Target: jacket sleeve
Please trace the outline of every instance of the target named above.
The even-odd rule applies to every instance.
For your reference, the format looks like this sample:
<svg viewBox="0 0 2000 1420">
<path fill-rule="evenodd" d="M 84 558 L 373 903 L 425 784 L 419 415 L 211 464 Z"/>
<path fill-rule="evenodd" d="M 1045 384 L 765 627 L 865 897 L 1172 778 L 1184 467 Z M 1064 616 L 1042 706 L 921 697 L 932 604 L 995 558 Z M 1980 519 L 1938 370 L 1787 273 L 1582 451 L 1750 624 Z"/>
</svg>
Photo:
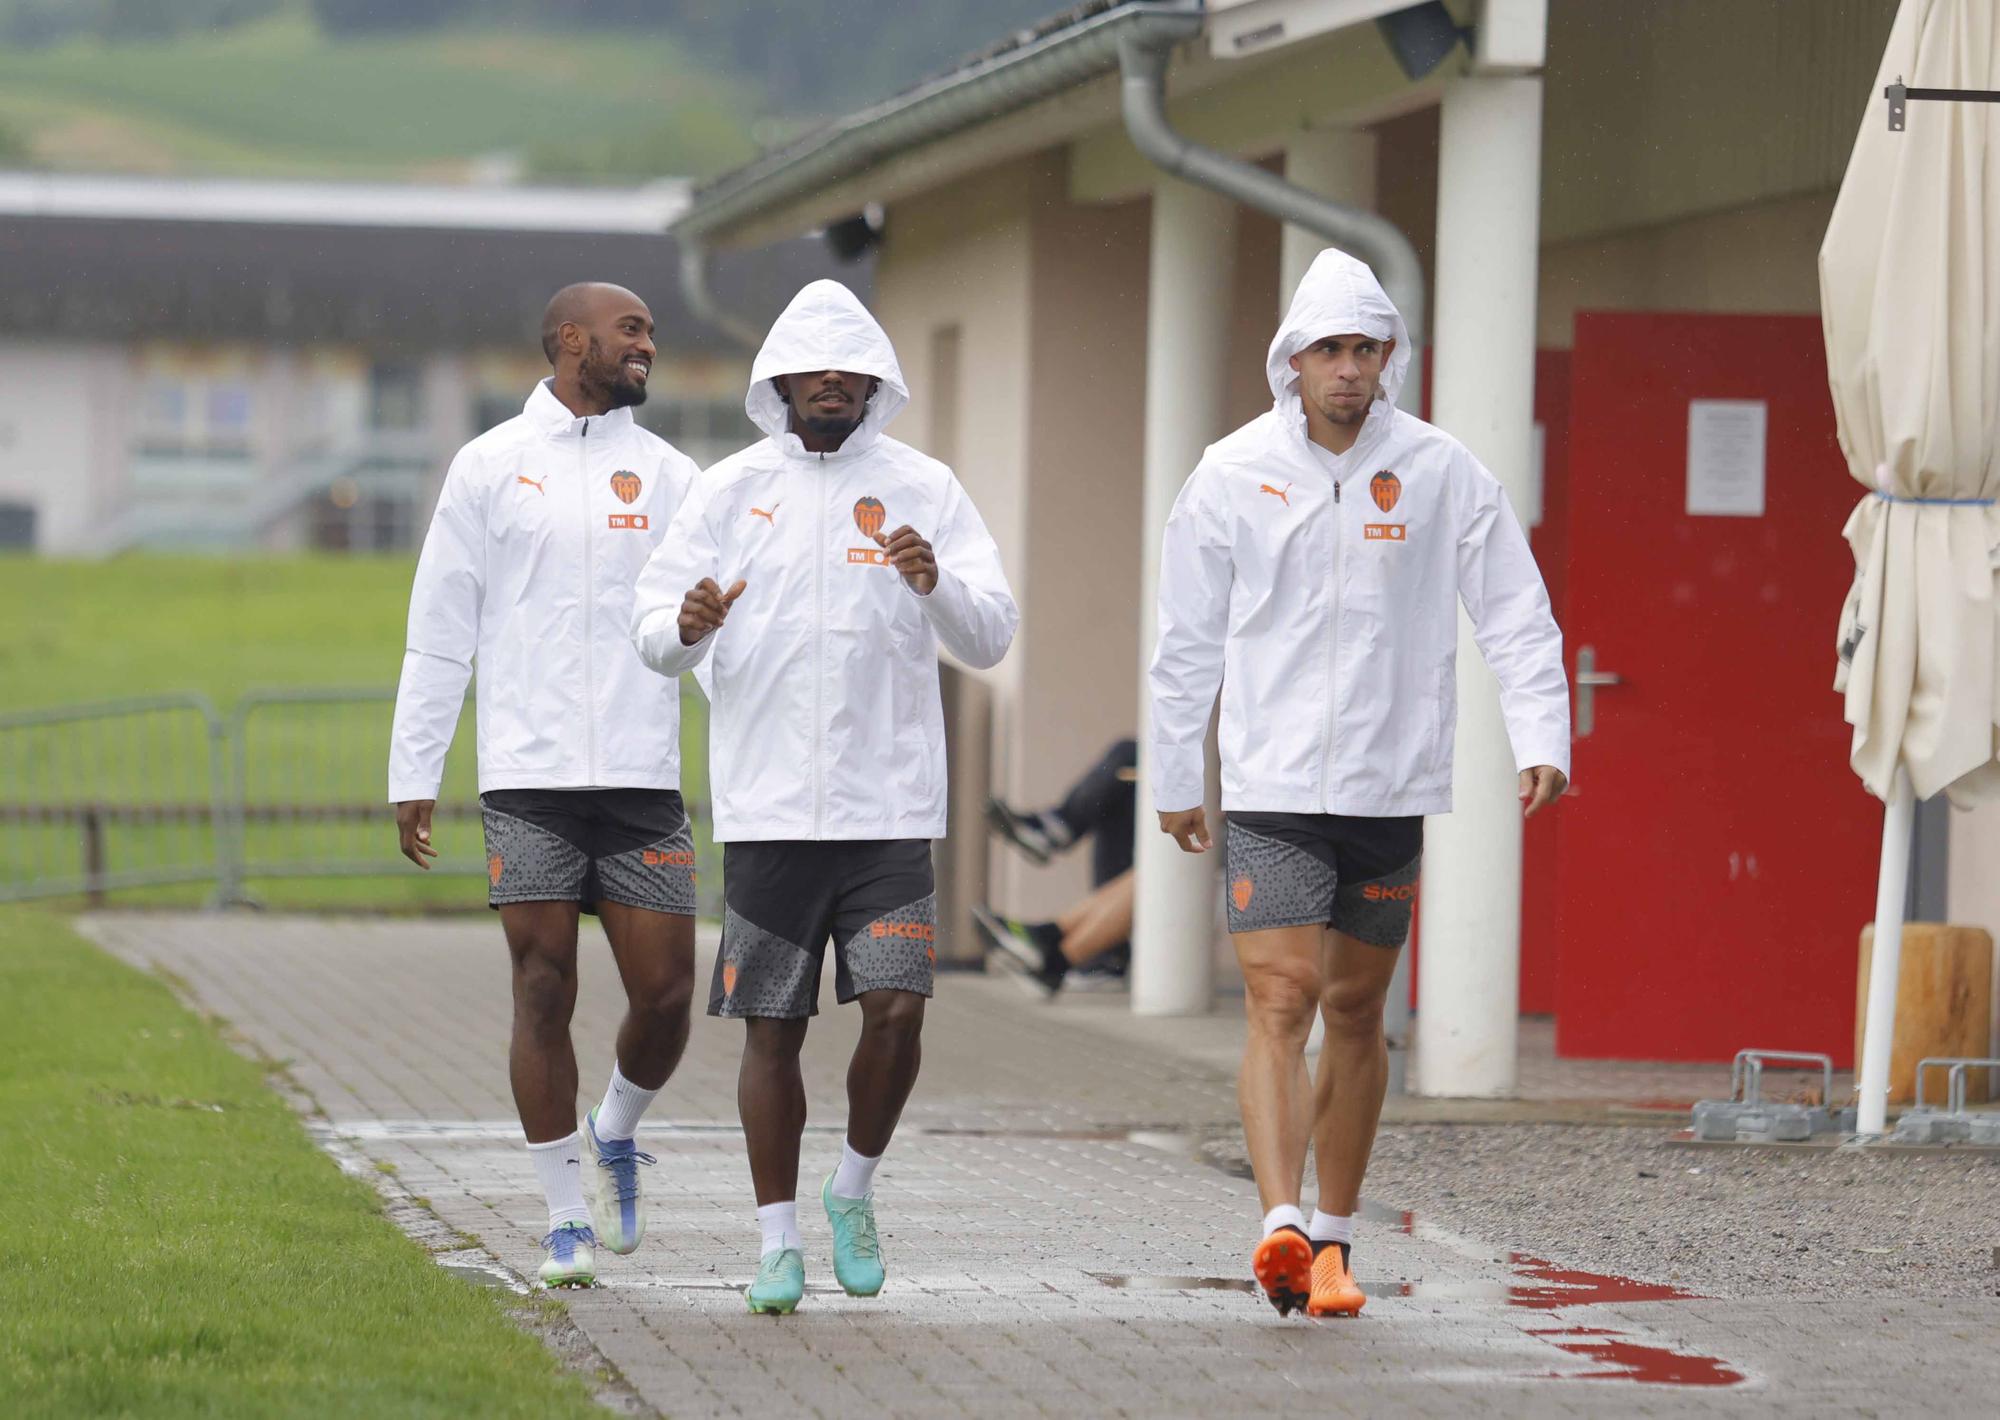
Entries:
<svg viewBox="0 0 2000 1420">
<path fill-rule="evenodd" d="M 951 477 L 933 543 L 939 581 L 930 593 L 917 598 L 943 646 L 960 661 L 976 670 L 995 666 L 1008 651 L 1018 625 L 1019 612 L 1008 585 L 998 548 L 976 509 L 955 478 Z"/>
<path fill-rule="evenodd" d="M 449 469 L 422 549 L 412 589 L 405 650 L 395 708 L 389 757 L 388 796 L 391 802 L 437 798 L 446 756 L 458 723 L 477 648 L 485 575 L 486 511 L 472 454 L 462 450 Z"/>
<path fill-rule="evenodd" d="M 642 571 L 635 587 L 631 636 L 640 658 L 655 671 L 670 677 L 692 669 L 706 658 L 714 640 L 713 632 L 690 647 L 681 643 L 677 619 L 686 593 L 705 578 L 720 578 L 718 545 L 707 517 L 713 487 L 707 477 L 697 477 Z"/>
<path fill-rule="evenodd" d="M 1200 806 L 1204 796 L 1204 743 L 1222 676 L 1233 567 L 1226 520 L 1214 504 L 1203 470 L 1198 468 L 1182 490 L 1169 517 L 1163 538 L 1158 585 L 1158 638 L 1150 669 L 1149 779 L 1156 811 L 1175 812 Z"/>
<path fill-rule="evenodd" d="M 1468 453 L 1462 456 L 1472 472 L 1461 498 L 1457 558 L 1459 594 L 1474 626 L 1476 644 L 1499 682 L 1502 710 L 1519 770 L 1548 764 L 1568 775 L 1570 766 L 1569 700 L 1560 630 L 1554 620 L 1546 589 L 1524 533 L 1499 482 Z"/>
</svg>

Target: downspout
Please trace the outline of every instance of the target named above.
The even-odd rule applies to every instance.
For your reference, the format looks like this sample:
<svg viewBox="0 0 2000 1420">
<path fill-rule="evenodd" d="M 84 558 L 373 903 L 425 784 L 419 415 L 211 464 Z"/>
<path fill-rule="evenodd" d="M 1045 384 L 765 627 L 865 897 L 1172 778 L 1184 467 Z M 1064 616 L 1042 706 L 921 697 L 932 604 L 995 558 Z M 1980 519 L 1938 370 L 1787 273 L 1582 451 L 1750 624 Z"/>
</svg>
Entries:
<svg viewBox="0 0 2000 1420">
<path fill-rule="evenodd" d="M 754 351 L 760 347 L 764 337 L 762 333 L 723 307 L 715 297 L 710 284 L 709 253 L 698 237 L 691 235 L 678 235 L 680 290 L 692 314 L 723 333 L 747 350 Z"/>
<path fill-rule="evenodd" d="M 1118 37 L 1122 108 L 1127 134 L 1142 154 L 1165 172 L 1313 233 L 1370 265 L 1408 326 L 1415 349 L 1400 404 L 1409 411 L 1420 409 L 1422 396 L 1422 348 L 1427 334 L 1424 273 L 1414 248 L 1398 227 L 1378 214 L 1331 201 L 1239 159 L 1194 143 L 1171 126 L 1165 107 L 1165 77 L 1174 47 L 1201 34 L 1204 20 L 1199 10 L 1136 13 Z"/>
</svg>

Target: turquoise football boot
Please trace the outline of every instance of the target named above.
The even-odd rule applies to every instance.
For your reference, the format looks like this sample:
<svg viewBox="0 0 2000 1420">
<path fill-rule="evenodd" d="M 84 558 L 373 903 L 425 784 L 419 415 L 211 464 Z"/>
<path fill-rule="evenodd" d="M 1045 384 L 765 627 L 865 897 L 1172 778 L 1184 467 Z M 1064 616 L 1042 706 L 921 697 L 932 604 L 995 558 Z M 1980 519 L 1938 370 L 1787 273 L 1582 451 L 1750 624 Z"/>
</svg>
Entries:
<svg viewBox="0 0 2000 1420">
<path fill-rule="evenodd" d="M 832 1191 L 833 1174 L 829 1174 L 823 1183 L 821 1197 L 833 1234 L 835 1275 L 846 1293 L 858 1297 L 873 1297 L 881 1291 L 885 1277 L 872 1201 L 869 1197 L 854 1199 L 837 1196 Z"/>
</svg>

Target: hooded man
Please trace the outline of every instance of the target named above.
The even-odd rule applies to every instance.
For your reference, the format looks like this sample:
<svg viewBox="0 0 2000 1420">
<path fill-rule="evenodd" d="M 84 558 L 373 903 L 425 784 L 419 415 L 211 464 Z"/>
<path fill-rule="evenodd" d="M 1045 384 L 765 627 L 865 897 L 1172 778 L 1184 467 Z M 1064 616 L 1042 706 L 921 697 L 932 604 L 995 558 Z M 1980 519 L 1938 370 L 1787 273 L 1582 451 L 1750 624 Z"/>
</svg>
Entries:
<svg viewBox="0 0 2000 1420">
<path fill-rule="evenodd" d="M 590 1286 L 596 1245 L 629 1254 L 644 1228 L 638 1166 L 654 1162 L 632 1142 L 642 1113 L 673 1070 L 687 1041 L 693 970 L 694 855 L 679 787 L 678 688 L 647 673 L 627 642 L 632 582 L 697 474 L 692 461 L 635 423 L 655 354 L 651 313 L 633 292 L 604 282 L 562 288 L 545 309 L 541 346 L 555 373 L 532 390 L 522 412 L 464 446 L 446 475 L 415 576 L 390 751 L 389 784 L 404 856 L 427 869 L 434 802 L 475 659 L 478 667 L 478 768 L 490 891 L 514 964 L 510 1083 L 551 1219 L 540 1278 L 548 1286 Z M 629 1000 L 605 1097 L 577 1129 L 577 1066 L 569 1029 L 576 995 L 579 912 L 599 915 Z"/>
<path fill-rule="evenodd" d="M 1416 898 L 1424 815 L 1451 809 L 1457 604 L 1466 606 L 1483 656 L 1496 675 L 1528 815 L 1566 789 L 1570 725 L 1560 637 L 1531 551 L 1499 483 L 1456 439 L 1393 406 L 1411 357 L 1405 324 L 1366 265 L 1331 248 L 1320 253 L 1301 283 L 1266 361 L 1274 408 L 1210 447 L 1180 494 L 1165 531 L 1159 590 L 1159 639 L 1151 670 L 1150 780 L 1162 828 L 1193 854 L 1211 847 L 1203 809 L 1204 738 L 1219 684 L 1228 925 L 1245 979 L 1249 1033 L 1238 1091 L 1265 1219 L 1253 1269 L 1280 1314 L 1355 1315 L 1366 1300 L 1350 1274 L 1352 1223 L 1388 1077 L 1382 1008 Z M 1299 1208 L 1307 1140 L 1314 1144 L 1319 1198 L 1310 1225 Z M 1302 1055 L 1316 1009 L 1327 1030 L 1310 1095 Z"/>
<path fill-rule="evenodd" d="M 949 468 L 882 433 L 909 398 L 893 349 L 881 327 L 846 287 L 824 279 L 807 285 L 778 318 L 754 362 L 745 410 L 770 437 L 703 472 L 638 583 L 631 634 L 643 660 L 665 676 L 695 668 L 711 698 L 710 767 L 716 839 L 724 844 L 725 922 L 708 1011 L 747 1022 L 738 1092 L 764 1248 L 746 1299 L 754 1312 L 791 1313 L 803 1293 L 803 1258 L 795 1198 L 806 1101 L 799 1061 L 829 936 L 835 944 L 837 1000 L 859 1002 L 864 1023 L 848 1074 L 849 1117 L 839 1165 L 819 1190 L 833 1236 L 835 1276 L 850 1295 L 874 1296 L 885 1279 L 872 1205 L 872 1178 L 917 1076 L 923 1004 L 933 991 L 936 910 L 929 841 L 946 833 L 946 776 L 937 646 L 976 669 L 999 662 L 1019 621 L 994 542 Z"/>
</svg>

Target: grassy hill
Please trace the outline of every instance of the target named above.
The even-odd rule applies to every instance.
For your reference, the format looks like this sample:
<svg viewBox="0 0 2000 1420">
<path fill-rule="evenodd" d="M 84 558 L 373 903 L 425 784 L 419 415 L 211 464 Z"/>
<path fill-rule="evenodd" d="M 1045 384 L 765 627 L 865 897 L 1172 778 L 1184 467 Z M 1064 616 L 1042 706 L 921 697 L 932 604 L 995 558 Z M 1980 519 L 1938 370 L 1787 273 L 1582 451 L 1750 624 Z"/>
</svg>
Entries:
<svg viewBox="0 0 2000 1420">
<path fill-rule="evenodd" d="M 420 33 L 331 38 L 299 10 L 233 28 L 153 41 L 76 40 L 40 49 L 0 49 L 0 154 L 60 168 L 257 175 L 455 178 L 487 154 L 516 153 L 539 175 L 700 175 L 728 167 L 755 152 L 747 133 L 757 102 L 746 85 L 692 58 L 662 32 L 576 34 L 456 27 Z"/>
</svg>

